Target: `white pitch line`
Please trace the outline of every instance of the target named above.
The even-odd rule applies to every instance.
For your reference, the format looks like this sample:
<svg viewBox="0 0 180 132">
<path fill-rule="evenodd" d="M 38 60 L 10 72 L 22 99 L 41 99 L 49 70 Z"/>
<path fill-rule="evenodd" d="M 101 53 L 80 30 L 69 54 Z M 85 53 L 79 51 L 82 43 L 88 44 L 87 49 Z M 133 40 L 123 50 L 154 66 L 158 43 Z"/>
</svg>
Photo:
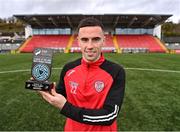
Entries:
<svg viewBox="0 0 180 132">
<path fill-rule="evenodd" d="M 6 73 L 10 73 L 23 72 L 30 72 L 30 69 L 25 69 L 21 70 L 17 70 L 5 71 L 0 71 L 0 74 Z M 56 70 L 57 69 L 63 69 L 61 67 L 59 68 L 51 68 Z"/>
<path fill-rule="evenodd" d="M 17 70 L 5 71 L 1 71 L 0 74 L 6 73 L 10 73 L 23 72 L 27 72 L 31 70 L 27 69 L 24 69 L 22 70 Z"/>
<path fill-rule="evenodd" d="M 171 70 L 167 70 L 157 69 L 153 69 L 139 68 L 124 68 L 128 70 L 133 70 L 146 71 L 152 71 L 163 72 L 167 72 L 176 73 L 180 73 L 180 71 Z"/>
<path fill-rule="evenodd" d="M 161 72 L 165 72 L 176 73 L 180 73 L 180 71 L 170 70 L 155 69 L 151 69 L 141 68 L 126 68 L 124 69 L 131 70 L 145 71 L 150 71 Z M 30 69 L 24 69 L 22 70 L 18 70 L 4 71 L 0 71 L 0 74 L 9 73 L 25 72 L 30 72 Z M 51 68 L 57 70 L 58 70 L 63 68 L 61 67 L 59 68 Z"/>
</svg>

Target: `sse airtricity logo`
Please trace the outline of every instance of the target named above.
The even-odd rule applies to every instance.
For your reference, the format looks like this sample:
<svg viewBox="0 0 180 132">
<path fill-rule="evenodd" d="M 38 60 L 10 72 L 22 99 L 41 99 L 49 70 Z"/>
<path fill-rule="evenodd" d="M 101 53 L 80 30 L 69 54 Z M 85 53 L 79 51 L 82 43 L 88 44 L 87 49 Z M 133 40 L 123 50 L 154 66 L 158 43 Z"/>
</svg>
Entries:
<svg viewBox="0 0 180 132">
<path fill-rule="evenodd" d="M 34 53 L 36 56 L 40 54 L 41 53 L 41 49 L 35 49 L 35 53 Z"/>
<path fill-rule="evenodd" d="M 48 66 L 44 64 L 37 64 L 33 67 L 32 72 L 32 76 L 33 76 L 35 80 L 40 81 L 44 81 L 48 79 L 50 75 L 50 71 Z"/>
</svg>

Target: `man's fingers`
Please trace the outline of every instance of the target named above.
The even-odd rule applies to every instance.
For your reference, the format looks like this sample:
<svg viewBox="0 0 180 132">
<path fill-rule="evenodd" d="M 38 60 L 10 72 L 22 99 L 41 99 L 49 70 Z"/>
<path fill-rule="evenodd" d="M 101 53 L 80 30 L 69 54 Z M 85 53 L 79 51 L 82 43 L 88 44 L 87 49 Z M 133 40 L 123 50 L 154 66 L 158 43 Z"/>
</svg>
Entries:
<svg viewBox="0 0 180 132">
<path fill-rule="evenodd" d="M 52 95 L 50 93 L 43 91 L 39 91 L 39 92 L 46 101 L 51 102 Z"/>
<path fill-rule="evenodd" d="M 52 91 L 38 91 L 42 96 L 45 100 L 51 104 L 53 104 L 56 97 L 55 97 L 57 94 L 55 88 L 56 88 L 56 84 L 54 81 L 52 89 L 50 90 Z"/>
</svg>

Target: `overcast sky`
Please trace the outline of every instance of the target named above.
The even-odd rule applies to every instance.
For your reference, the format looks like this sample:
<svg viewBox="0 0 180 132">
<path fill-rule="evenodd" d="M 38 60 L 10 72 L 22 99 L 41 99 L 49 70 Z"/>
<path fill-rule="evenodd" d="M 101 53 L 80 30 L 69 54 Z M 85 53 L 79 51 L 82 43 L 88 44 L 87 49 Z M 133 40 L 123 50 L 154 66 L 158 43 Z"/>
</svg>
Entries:
<svg viewBox="0 0 180 132">
<path fill-rule="evenodd" d="M 72 13 L 79 14 L 106 14 L 110 13 L 125 14 L 137 14 L 135 13 L 142 14 L 171 14 L 174 16 L 169 19 L 174 22 L 178 22 L 180 19 L 180 0 L 0 0 L 0 18 L 5 18 L 10 17 L 15 14 L 67 14 L 65 13 L 72 14 Z"/>
</svg>

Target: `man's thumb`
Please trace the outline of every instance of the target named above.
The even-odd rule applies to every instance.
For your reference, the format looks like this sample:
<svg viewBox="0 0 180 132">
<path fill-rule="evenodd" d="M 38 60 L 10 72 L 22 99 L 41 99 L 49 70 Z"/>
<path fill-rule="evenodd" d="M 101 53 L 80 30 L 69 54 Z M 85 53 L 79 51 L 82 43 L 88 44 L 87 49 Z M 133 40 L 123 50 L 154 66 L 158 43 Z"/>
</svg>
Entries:
<svg viewBox="0 0 180 132">
<path fill-rule="evenodd" d="M 53 86 L 51 90 L 52 95 L 56 95 L 57 94 L 55 88 L 56 88 L 56 84 L 57 83 L 53 82 Z"/>
</svg>

